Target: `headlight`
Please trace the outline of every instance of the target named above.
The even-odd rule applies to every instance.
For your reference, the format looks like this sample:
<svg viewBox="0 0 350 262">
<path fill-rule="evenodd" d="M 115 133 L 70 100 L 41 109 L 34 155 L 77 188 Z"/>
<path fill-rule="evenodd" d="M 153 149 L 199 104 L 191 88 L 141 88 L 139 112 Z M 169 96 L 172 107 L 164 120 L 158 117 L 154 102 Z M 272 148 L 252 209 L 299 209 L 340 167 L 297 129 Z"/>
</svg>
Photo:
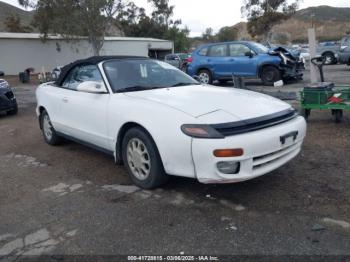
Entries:
<svg viewBox="0 0 350 262">
<path fill-rule="evenodd" d="M 181 129 L 183 133 L 191 137 L 198 138 L 204 138 L 221 139 L 225 137 L 217 131 L 212 127 L 208 125 L 194 124 L 186 124 L 181 126 Z"/>
<path fill-rule="evenodd" d="M 286 64 L 289 62 L 293 62 L 293 60 L 289 58 L 282 52 L 280 52 L 280 55 L 285 65 Z"/>
<path fill-rule="evenodd" d="M 4 80 L 0 80 L 0 89 L 3 88 L 9 88 L 9 83 L 8 82 Z"/>
</svg>

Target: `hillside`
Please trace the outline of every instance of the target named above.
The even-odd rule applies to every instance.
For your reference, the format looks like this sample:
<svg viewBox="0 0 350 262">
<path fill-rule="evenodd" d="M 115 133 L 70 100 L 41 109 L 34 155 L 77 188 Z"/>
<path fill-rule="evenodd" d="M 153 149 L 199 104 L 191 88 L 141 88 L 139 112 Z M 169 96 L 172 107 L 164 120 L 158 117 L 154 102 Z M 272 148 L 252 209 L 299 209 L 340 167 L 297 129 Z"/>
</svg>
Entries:
<svg viewBox="0 0 350 262">
<path fill-rule="evenodd" d="M 315 21 L 319 22 L 328 21 L 341 21 L 350 22 L 350 8 L 343 8 L 327 6 L 319 6 L 315 7 L 310 7 L 306 9 L 299 10 L 295 15 L 294 18 L 305 21 L 311 21 L 312 17 L 313 17 Z"/>
<path fill-rule="evenodd" d="M 7 17 L 11 15 L 18 15 L 20 19 L 22 25 L 26 26 L 30 26 L 33 16 L 33 12 L 27 11 L 21 9 L 8 4 L 0 1 L 0 32 L 8 31 L 7 30 L 5 23 Z"/>
<path fill-rule="evenodd" d="M 319 41 L 324 41 L 339 40 L 344 36 L 350 33 L 350 8 L 339 8 L 327 6 L 319 6 L 317 7 L 311 7 L 306 9 L 302 9 L 296 12 L 294 16 L 278 25 L 277 25 L 272 29 L 274 41 L 274 39 L 277 43 L 279 38 L 287 39 L 290 42 L 307 42 L 307 29 L 311 27 L 313 22 L 314 23 Z M 242 22 L 233 26 L 240 30 L 240 38 L 248 39 L 249 35 L 247 31 L 246 23 Z"/>
</svg>

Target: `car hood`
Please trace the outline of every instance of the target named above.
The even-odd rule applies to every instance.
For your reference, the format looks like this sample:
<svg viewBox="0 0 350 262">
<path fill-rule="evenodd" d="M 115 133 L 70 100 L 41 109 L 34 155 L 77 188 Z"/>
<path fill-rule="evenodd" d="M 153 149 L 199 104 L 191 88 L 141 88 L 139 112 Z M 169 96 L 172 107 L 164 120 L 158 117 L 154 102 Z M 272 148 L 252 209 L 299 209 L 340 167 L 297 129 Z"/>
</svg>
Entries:
<svg viewBox="0 0 350 262">
<path fill-rule="evenodd" d="M 202 117 L 208 114 L 220 111 L 224 111 L 226 115 L 228 114 L 233 117 L 231 121 L 238 120 L 244 120 L 271 114 L 291 108 L 289 104 L 275 98 L 262 94 L 245 90 L 233 88 L 228 88 L 200 85 L 194 86 L 187 86 L 171 88 L 158 89 L 136 92 L 125 93 L 125 95 L 136 98 L 145 99 L 165 105 L 181 111 L 196 118 Z M 219 118 L 216 122 L 221 121 Z"/>
<path fill-rule="evenodd" d="M 287 49 L 283 47 L 273 47 L 275 48 L 271 48 L 269 52 L 270 55 L 280 55 L 280 53 L 282 53 L 288 57 L 295 60 L 299 60 L 298 59 L 300 55 L 300 51 L 296 50 L 293 50 Z"/>
</svg>

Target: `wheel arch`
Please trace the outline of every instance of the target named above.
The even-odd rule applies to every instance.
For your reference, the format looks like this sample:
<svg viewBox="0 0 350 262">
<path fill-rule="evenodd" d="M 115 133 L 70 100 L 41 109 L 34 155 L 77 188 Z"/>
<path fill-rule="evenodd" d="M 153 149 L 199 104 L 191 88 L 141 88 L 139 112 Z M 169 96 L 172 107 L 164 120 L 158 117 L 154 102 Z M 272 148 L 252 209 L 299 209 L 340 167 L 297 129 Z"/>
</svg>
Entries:
<svg viewBox="0 0 350 262">
<path fill-rule="evenodd" d="M 122 155 L 122 143 L 126 133 L 128 133 L 126 132 L 132 128 L 133 128 L 137 127 L 141 129 L 149 135 L 158 149 L 157 145 L 151 133 L 142 125 L 136 122 L 125 122 L 119 130 L 116 141 L 115 150 L 115 160 L 117 164 L 123 164 Z"/>
<path fill-rule="evenodd" d="M 327 54 L 333 54 L 331 55 L 335 56 L 335 52 L 334 52 L 330 50 L 328 50 L 324 51 L 321 55 L 323 56 Z"/>
<path fill-rule="evenodd" d="M 45 107 L 41 105 L 41 106 L 38 107 L 38 111 L 39 115 L 38 117 L 40 129 L 42 129 L 42 120 L 41 122 L 42 113 L 45 109 L 46 112 L 46 108 Z"/>
<path fill-rule="evenodd" d="M 198 73 L 202 70 L 206 70 L 210 72 L 213 78 L 214 76 L 214 75 L 211 69 L 207 67 L 202 67 L 204 66 L 200 67 L 196 70 L 196 75 L 198 75 Z"/>
<path fill-rule="evenodd" d="M 265 67 L 270 66 L 275 68 L 279 70 L 280 72 L 281 70 L 281 68 L 275 64 L 271 63 L 266 63 L 259 65 L 258 70 L 258 77 L 261 78 L 261 76 L 262 72 Z"/>
</svg>

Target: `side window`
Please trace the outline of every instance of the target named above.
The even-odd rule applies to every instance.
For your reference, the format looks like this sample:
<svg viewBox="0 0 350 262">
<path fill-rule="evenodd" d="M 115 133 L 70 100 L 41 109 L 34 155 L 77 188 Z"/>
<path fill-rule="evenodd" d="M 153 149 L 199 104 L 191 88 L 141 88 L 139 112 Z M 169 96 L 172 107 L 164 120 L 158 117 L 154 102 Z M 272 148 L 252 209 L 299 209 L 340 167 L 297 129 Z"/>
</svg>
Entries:
<svg viewBox="0 0 350 262">
<path fill-rule="evenodd" d="M 227 45 L 225 44 L 221 45 L 215 45 L 210 48 L 209 53 L 208 55 L 214 57 L 222 57 L 227 56 Z"/>
<path fill-rule="evenodd" d="M 71 71 L 67 76 L 63 83 L 62 87 L 73 90 L 77 90 L 77 86 L 81 83 L 86 81 L 90 81 L 103 82 L 102 77 L 96 65 L 83 65 L 85 66 L 80 66 L 76 67 L 73 69 Z"/>
<path fill-rule="evenodd" d="M 251 49 L 245 45 L 241 44 L 230 44 L 229 46 L 229 50 L 230 56 L 245 56 L 246 53 L 251 51 Z"/>
<path fill-rule="evenodd" d="M 208 47 L 205 47 L 201 49 L 198 53 L 199 55 L 203 56 L 207 56 L 208 51 Z"/>
</svg>

